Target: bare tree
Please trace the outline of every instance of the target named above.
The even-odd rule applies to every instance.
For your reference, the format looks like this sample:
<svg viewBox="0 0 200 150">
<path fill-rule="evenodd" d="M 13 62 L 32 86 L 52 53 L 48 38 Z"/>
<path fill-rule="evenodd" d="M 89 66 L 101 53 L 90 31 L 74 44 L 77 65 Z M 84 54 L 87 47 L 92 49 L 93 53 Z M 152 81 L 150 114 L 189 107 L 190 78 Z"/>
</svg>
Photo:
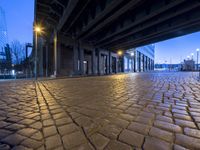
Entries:
<svg viewBox="0 0 200 150">
<path fill-rule="evenodd" d="M 26 44 L 24 43 L 25 44 L 21 44 L 21 61 L 24 61 L 26 58 Z"/>
<path fill-rule="evenodd" d="M 16 41 L 11 42 L 11 49 L 13 57 L 14 63 L 16 64 L 20 64 L 25 58 L 25 48 L 24 47 L 19 41 L 15 40 Z"/>
</svg>

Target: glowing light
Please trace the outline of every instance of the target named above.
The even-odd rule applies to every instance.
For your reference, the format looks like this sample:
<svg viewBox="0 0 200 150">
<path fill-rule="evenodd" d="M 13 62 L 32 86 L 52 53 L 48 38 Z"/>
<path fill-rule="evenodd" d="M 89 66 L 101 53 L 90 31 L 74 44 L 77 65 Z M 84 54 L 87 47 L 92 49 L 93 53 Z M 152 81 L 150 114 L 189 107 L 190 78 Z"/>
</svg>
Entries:
<svg viewBox="0 0 200 150">
<path fill-rule="evenodd" d="M 12 70 L 12 75 L 15 75 L 15 70 Z"/>
<path fill-rule="evenodd" d="M 41 26 L 37 25 L 34 27 L 34 31 L 38 33 L 42 33 L 43 32 L 43 28 Z"/>
<path fill-rule="evenodd" d="M 196 50 L 198 53 L 199 49 L 199 48 L 197 48 Z"/>
<path fill-rule="evenodd" d="M 194 54 L 195 53 L 191 53 L 192 57 Z"/>
<path fill-rule="evenodd" d="M 35 30 L 37 32 L 41 32 L 41 28 L 40 27 L 36 27 Z"/>
<path fill-rule="evenodd" d="M 131 52 L 131 56 L 134 56 L 134 54 L 135 53 Z"/>
<path fill-rule="evenodd" d="M 117 53 L 120 57 L 123 53 L 120 49 Z"/>
</svg>

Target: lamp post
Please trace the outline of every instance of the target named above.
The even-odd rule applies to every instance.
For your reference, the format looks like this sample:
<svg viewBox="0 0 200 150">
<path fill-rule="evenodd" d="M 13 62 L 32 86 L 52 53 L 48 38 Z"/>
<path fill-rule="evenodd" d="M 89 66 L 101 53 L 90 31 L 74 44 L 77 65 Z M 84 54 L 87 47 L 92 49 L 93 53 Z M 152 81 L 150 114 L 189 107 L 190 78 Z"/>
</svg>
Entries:
<svg viewBox="0 0 200 150">
<path fill-rule="evenodd" d="M 134 56 L 134 52 L 131 52 L 131 56 L 133 57 Z"/>
<path fill-rule="evenodd" d="M 122 56 L 123 54 L 124 53 L 120 50 L 117 52 L 118 56 Z"/>
<path fill-rule="evenodd" d="M 35 80 L 37 80 L 37 62 L 38 48 L 38 34 L 42 32 L 42 31 L 41 27 L 37 26 L 35 26 L 35 58 L 34 62 L 35 68 Z"/>
<path fill-rule="evenodd" d="M 119 62 L 120 70 L 122 73 L 124 69 L 123 66 L 123 59 L 122 61 L 123 57 L 122 59 L 123 51 L 121 50 L 120 49 L 117 53 L 119 58 Z"/>
<path fill-rule="evenodd" d="M 192 67 L 192 71 L 195 71 L 195 66 L 194 57 L 194 53 L 191 53 L 191 59 L 193 63 L 194 61 L 194 65 Z"/>
<path fill-rule="evenodd" d="M 197 53 L 197 71 L 199 71 L 199 80 L 200 78 L 200 74 L 199 65 L 199 61 L 198 63 L 199 59 L 199 48 L 196 49 Z"/>
<path fill-rule="evenodd" d="M 191 53 L 191 57 L 193 61 L 193 59 L 194 53 Z"/>
<path fill-rule="evenodd" d="M 134 52 L 131 52 L 130 56 L 131 54 L 131 71 L 134 71 Z"/>
</svg>

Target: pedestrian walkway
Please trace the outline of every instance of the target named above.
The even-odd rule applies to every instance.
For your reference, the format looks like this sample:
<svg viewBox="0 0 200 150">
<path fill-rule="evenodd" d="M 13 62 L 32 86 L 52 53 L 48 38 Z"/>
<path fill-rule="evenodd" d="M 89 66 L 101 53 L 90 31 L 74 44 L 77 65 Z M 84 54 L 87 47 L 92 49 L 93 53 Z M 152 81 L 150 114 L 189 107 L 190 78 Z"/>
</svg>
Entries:
<svg viewBox="0 0 200 150">
<path fill-rule="evenodd" d="M 126 74 L 98 77 L 74 78 L 40 81 L 36 82 L 26 80 L 6 82 L 0 82 L 0 150 L 5 150 L 9 149 L 18 150 L 27 150 L 31 149 L 38 150 L 64 150 L 131 150 L 135 149 L 140 150 L 169 150 L 200 149 L 200 83 L 195 79 L 195 75 L 191 73 L 135 73 L 131 74 Z"/>
</svg>

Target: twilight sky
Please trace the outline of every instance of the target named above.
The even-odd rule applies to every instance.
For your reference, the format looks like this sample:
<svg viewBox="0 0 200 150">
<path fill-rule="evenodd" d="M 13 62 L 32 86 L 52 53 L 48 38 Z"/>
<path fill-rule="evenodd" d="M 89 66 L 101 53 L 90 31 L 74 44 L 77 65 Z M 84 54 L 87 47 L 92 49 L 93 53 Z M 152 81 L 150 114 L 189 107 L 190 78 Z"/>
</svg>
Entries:
<svg viewBox="0 0 200 150">
<path fill-rule="evenodd" d="M 17 39 L 18 40 L 23 43 L 30 42 L 32 42 L 32 33 L 34 13 L 34 0 L 0 0 L 0 6 L 5 10 L 6 14 L 8 33 L 9 38 L 8 36 L 10 42 Z M 180 63 L 180 60 L 182 59 L 188 58 L 186 57 L 192 53 L 194 53 L 195 54 L 194 58 L 196 59 L 196 48 L 200 48 L 200 32 L 198 32 L 185 36 L 176 38 L 162 42 L 156 43 L 155 60 L 155 62 L 163 63 L 167 61 L 167 63 Z"/>
<path fill-rule="evenodd" d="M 0 6 L 4 9 L 6 16 L 7 26 L 8 32 L 8 36 L 9 42 L 13 41 L 14 40 L 18 40 L 23 43 L 31 42 L 32 44 L 32 33 L 34 13 L 34 0 L 0 0 Z"/>
<path fill-rule="evenodd" d="M 186 59 L 188 55 L 191 56 L 191 53 L 194 53 L 194 60 L 198 59 L 197 58 L 196 51 L 197 48 L 200 48 L 200 32 L 197 32 L 195 33 L 168 40 L 157 43 L 156 44 L 155 57 L 156 55 L 155 62 L 159 63 L 158 62 L 164 63 L 166 60 L 168 64 L 169 64 L 171 59 L 171 63 L 180 63 L 180 60 Z"/>
</svg>

